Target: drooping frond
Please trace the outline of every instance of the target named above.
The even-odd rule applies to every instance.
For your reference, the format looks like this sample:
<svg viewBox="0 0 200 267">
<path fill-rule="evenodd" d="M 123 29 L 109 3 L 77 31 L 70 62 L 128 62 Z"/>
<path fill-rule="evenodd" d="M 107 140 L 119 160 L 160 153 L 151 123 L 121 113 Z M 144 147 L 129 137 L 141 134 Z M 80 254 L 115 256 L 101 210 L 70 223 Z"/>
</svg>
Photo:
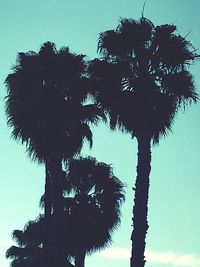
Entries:
<svg viewBox="0 0 200 267">
<path fill-rule="evenodd" d="M 184 105 L 193 101 L 196 102 L 198 99 L 198 95 L 195 89 L 195 85 L 193 79 L 193 78 L 190 72 L 186 70 L 182 70 L 181 72 L 175 73 L 165 75 L 162 80 L 162 85 L 165 90 L 171 95 L 172 95 L 177 98 L 177 99 L 180 103 Z"/>
<path fill-rule="evenodd" d="M 100 34 L 98 45 L 98 50 L 104 57 L 108 57 L 109 59 L 108 55 L 110 55 L 114 56 L 120 54 L 121 54 L 121 49 L 122 43 L 121 45 L 120 39 L 117 32 L 111 30 L 109 31 L 108 31 L 101 33 Z M 115 43 L 115 46 L 113 46 L 113 43 Z"/>
</svg>

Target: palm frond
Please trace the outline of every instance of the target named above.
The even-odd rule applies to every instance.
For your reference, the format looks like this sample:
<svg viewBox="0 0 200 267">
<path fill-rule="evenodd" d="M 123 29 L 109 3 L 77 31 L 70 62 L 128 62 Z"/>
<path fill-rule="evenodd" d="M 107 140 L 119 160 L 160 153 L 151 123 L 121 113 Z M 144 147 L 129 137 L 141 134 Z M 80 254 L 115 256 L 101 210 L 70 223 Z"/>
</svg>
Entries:
<svg viewBox="0 0 200 267">
<path fill-rule="evenodd" d="M 119 36 L 117 32 L 113 30 L 109 30 L 102 33 L 100 33 L 99 37 L 98 46 L 98 50 L 104 57 L 108 57 L 108 55 L 110 55 L 114 56 L 121 52 L 121 41 Z M 116 45 L 114 46 L 113 47 L 113 42 Z"/>
<path fill-rule="evenodd" d="M 162 82 L 163 82 L 163 86 L 168 92 L 170 94 L 174 95 L 174 97 L 176 97 L 180 103 L 186 104 L 188 102 L 197 102 L 198 98 L 198 94 L 196 93 L 195 86 L 192 75 L 191 75 L 189 71 L 185 70 L 183 70 L 177 73 L 167 74 L 169 75 L 164 76 Z"/>
</svg>

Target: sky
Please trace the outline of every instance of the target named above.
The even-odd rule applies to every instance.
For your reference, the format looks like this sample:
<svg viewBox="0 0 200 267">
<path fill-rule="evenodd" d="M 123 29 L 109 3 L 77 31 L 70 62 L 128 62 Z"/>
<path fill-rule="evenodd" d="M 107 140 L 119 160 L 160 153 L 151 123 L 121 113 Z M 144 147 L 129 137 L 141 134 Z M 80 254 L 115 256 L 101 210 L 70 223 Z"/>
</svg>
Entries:
<svg viewBox="0 0 200 267">
<path fill-rule="evenodd" d="M 41 211 L 38 204 L 40 198 L 44 191 L 44 166 L 31 161 L 26 155 L 24 146 L 11 139 L 11 129 L 6 125 L 5 104 L 6 89 L 4 83 L 6 76 L 10 73 L 18 52 L 37 51 L 44 42 L 49 41 L 54 42 L 58 49 L 62 46 L 69 46 L 72 52 L 86 54 L 90 60 L 96 57 L 98 34 L 109 29 L 113 29 L 118 25 L 119 19 L 125 17 L 139 19 L 141 15 L 144 0 L 83 0 L 39 0 L 30 0 L 6 1 L 0 0 L 0 33 L 1 39 L 0 48 L 0 177 L 1 181 L 0 190 L 0 266 L 9 267 L 9 262 L 5 257 L 5 252 L 13 243 L 11 236 L 12 231 L 16 229 L 22 229 L 26 222 L 37 217 Z M 146 260 L 146 267 L 171 267 L 175 266 L 200 267 L 200 214 L 199 210 L 200 198 L 200 140 L 199 136 L 200 128 L 200 103 L 179 112 L 173 127 L 173 132 L 152 149 L 152 166 L 149 203 L 149 228 L 147 237 Z M 130 241 L 133 198 L 132 188 L 135 182 L 137 159 L 137 142 L 130 135 L 111 131 L 106 124 L 101 124 L 93 129 L 94 144 L 91 151 L 86 143 L 82 150 L 82 155 L 86 156 L 90 155 L 96 157 L 97 161 L 102 161 L 112 165 L 115 175 L 121 179 L 126 185 L 126 200 L 122 208 L 122 219 L 120 228 L 114 233 L 112 246 L 105 250 L 87 257 L 86 262 L 86 267 L 100 267 L 104 266 L 117 267 L 124 267 L 129 266 L 130 250 L 131 245 Z M 144 13 L 155 25 L 166 24 L 175 24 L 178 28 L 178 33 L 190 40 L 200 54 L 200 0 L 147 0 Z M 200 62 L 196 62 L 190 69 L 193 75 L 199 94 L 200 92 Z"/>
</svg>

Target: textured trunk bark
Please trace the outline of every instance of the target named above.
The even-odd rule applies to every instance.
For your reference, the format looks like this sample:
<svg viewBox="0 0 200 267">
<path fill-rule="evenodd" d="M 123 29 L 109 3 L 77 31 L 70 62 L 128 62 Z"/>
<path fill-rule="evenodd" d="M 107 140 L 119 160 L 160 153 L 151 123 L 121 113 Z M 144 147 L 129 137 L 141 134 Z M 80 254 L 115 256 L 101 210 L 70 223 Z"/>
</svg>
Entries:
<svg viewBox="0 0 200 267">
<path fill-rule="evenodd" d="M 54 155 L 49 162 L 49 170 L 52 181 L 52 205 L 53 207 L 52 226 L 51 234 L 52 238 L 52 247 L 53 249 L 52 254 L 53 267 L 62 267 L 66 265 L 65 253 L 64 248 L 63 231 L 64 227 L 63 226 L 64 220 L 63 194 L 62 173 L 62 162 L 61 158 L 57 155 Z"/>
<path fill-rule="evenodd" d="M 132 243 L 132 249 L 130 263 L 131 267 L 144 267 L 146 261 L 144 255 L 145 247 L 146 243 L 145 240 L 148 228 L 148 223 L 147 219 L 148 211 L 148 205 L 149 183 L 149 177 L 151 169 L 151 140 L 150 136 L 146 135 L 142 135 L 137 138 L 138 144 L 138 157 L 137 174 L 135 188 L 135 196 L 133 212 L 133 229 L 131 237 Z"/>
<path fill-rule="evenodd" d="M 85 250 L 83 250 L 78 252 L 77 251 L 75 258 L 75 267 L 84 267 L 85 265 L 85 257 L 86 253 Z"/>
</svg>

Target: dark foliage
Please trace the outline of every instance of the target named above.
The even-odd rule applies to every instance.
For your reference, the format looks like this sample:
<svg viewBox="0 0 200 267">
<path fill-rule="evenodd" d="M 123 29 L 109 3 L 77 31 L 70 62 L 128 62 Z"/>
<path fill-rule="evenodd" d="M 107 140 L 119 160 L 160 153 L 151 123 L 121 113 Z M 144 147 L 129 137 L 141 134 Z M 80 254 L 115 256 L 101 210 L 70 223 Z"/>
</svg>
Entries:
<svg viewBox="0 0 200 267">
<path fill-rule="evenodd" d="M 13 239 L 17 242 L 18 246 L 12 246 L 8 249 L 6 253 L 6 257 L 12 260 L 11 263 L 11 267 L 42 267 L 47 266 L 52 267 L 52 258 L 50 254 L 47 254 L 43 247 L 43 242 L 45 238 L 46 231 L 45 230 L 44 218 L 41 216 L 34 221 L 29 221 L 25 226 L 23 231 L 15 230 L 13 233 Z M 64 267 L 73 267 L 73 266 L 66 257 L 66 261 Z"/>
<path fill-rule="evenodd" d="M 179 108 L 191 103 L 192 101 L 196 102 L 198 98 L 192 76 L 188 70 L 189 65 L 197 58 L 196 52 L 190 42 L 175 33 L 176 27 L 173 25 L 168 25 L 154 26 L 152 22 L 146 18 L 142 18 L 138 21 L 126 18 L 121 20 L 116 30 L 109 30 L 100 34 L 98 46 L 98 50 L 102 56 L 102 59 L 97 59 L 91 62 L 89 68 L 93 81 L 93 85 L 96 90 L 96 102 L 106 110 L 110 118 L 110 125 L 112 129 L 119 128 L 122 130 L 130 132 L 133 136 L 139 136 L 141 132 L 149 133 L 155 143 L 159 141 L 160 136 L 166 135 L 168 131 L 171 131 L 171 126 L 175 116 Z"/>
<path fill-rule="evenodd" d="M 13 72 L 9 74 L 6 80 L 6 85 L 8 90 L 8 94 L 6 98 L 6 111 L 8 119 L 8 123 L 13 129 L 12 134 L 15 139 L 19 139 L 26 144 L 29 155 L 40 162 L 45 161 L 51 156 L 57 154 L 62 155 L 62 158 L 69 158 L 75 153 L 79 153 L 85 138 L 92 144 L 92 133 L 89 127 L 88 122 L 97 123 L 102 113 L 94 104 L 84 104 L 89 95 L 89 85 L 86 70 L 85 55 L 77 55 L 70 52 L 68 47 L 64 47 L 57 51 L 53 43 L 48 42 L 43 44 L 38 53 L 32 51 L 18 54 L 17 61 L 13 68 Z"/>
<path fill-rule="evenodd" d="M 101 162 L 102 163 L 97 162 L 94 158 L 88 158 L 70 159 L 69 164 L 66 185 L 66 191 L 69 195 L 66 199 L 65 210 L 66 214 L 69 214 L 69 220 L 66 216 L 66 219 L 70 226 L 65 229 L 71 229 L 67 236 L 71 236 L 71 252 L 73 256 L 77 250 L 85 249 L 86 253 L 89 253 L 98 249 L 104 248 L 106 246 L 111 243 L 111 235 L 113 231 L 118 225 L 120 221 L 120 205 L 124 198 L 123 184 L 119 180 L 118 178 L 114 176 L 111 166 Z"/>
<path fill-rule="evenodd" d="M 120 223 L 120 206 L 124 199 L 124 186 L 113 174 L 111 166 L 104 163 L 97 162 L 95 158 L 85 158 L 73 159 L 68 162 L 67 175 L 63 185 L 64 196 L 64 226 L 63 233 L 64 239 L 63 248 L 65 252 L 66 266 L 71 266 L 68 260 L 72 257 L 76 258 L 80 252 L 90 253 L 103 248 L 111 243 L 111 235 L 113 231 Z M 44 216 L 40 216 L 39 218 L 26 224 L 23 231 L 15 230 L 13 233 L 13 239 L 17 242 L 18 246 L 12 246 L 7 250 L 6 257 L 12 259 L 11 267 L 26 267 L 45 266 L 46 262 L 51 262 L 51 257 L 43 247 L 46 234 Z M 45 200 L 44 196 L 41 201 L 44 206 Z"/>
</svg>

